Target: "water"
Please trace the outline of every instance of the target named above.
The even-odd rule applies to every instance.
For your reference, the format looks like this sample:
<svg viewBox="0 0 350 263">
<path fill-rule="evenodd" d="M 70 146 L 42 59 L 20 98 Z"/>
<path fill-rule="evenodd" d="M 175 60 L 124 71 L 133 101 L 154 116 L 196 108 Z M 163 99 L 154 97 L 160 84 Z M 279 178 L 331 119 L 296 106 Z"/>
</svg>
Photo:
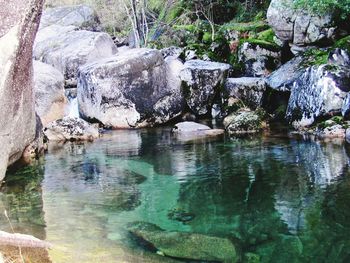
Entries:
<svg viewBox="0 0 350 263">
<path fill-rule="evenodd" d="M 233 140 L 228 138 L 192 141 L 184 141 L 174 138 L 167 129 L 109 132 L 93 143 L 71 143 L 51 145 L 45 158 L 36 167 L 28 167 L 9 175 L 0 193 L 0 224 L 2 230 L 11 231 L 9 224 L 2 211 L 6 208 L 15 231 L 31 234 L 51 242 L 54 246 L 49 252 L 50 259 L 55 262 L 176 262 L 156 254 L 139 245 L 126 230 L 126 225 L 135 221 L 151 222 L 168 231 L 191 232 L 230 238 L 241 248 L 243 257 L 260 258 L 260 262 L 350 262 L 350 185 L 348 147 L 341 143 L 327 143 L 275 137 L 250 138 Z M 192 215 L 183 222 L 169 216 L 170 211 L 182 211 Z"/>
</svg>

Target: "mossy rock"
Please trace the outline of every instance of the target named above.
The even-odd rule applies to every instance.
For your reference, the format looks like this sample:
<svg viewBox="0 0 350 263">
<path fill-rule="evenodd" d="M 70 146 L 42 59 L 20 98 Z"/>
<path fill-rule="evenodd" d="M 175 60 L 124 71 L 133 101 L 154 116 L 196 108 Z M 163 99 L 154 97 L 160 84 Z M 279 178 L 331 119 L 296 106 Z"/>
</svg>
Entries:
<svg viewBox="0 0 350 263">
<path fill-rule="evenodd" d="M 242 110 L 227 116 L 224 120 L 224 125 L 226 130 L 229 134 L 230 135 L 239 135 L 256 133 L 260 132 L 263 128 L 263 119 L 261 113 L 248 110 Z"/>
<path fill-rule="evenodd" d="M 275 34 L 273 30 L 273 29 L 270 28 L 270 29 L 265 30 L 257 34 L 257 39 L 263 41 L 270 43 L 274 43 L 274 40 Z"/>
<path fill-rule="evenodd" d="M 345 50 L 349 52 L 350 54 L 350 36 L 347 36 L 337 41 L 336 42 L 333 46 L 333 48 L 340 48 Z"/>
<path fill-rule="evenodd" d="M 247 38 L 249 39 L 244 39 L 240 40 L 240 45 L 242 45 L 244 43 L 249 43 L 255 46 L 260 46 L 262 48 L 272 51 L 276 52 L 280 51 L 280 47 L 275 43 L 273 42 L 269 42 L 267 41 L 254 38 Z"/>
<path fill-rule="evenodd" d="M 220 27 L 220 31 L 229 31 L 248 32 L 252 31 L 255 32 L 260 32 L 268 29 L 269 28 L 268 24 L 263 21 L 253 21 L 255 22 L 241 23 L 230 22 L 225 24 Z"/>
</svg>

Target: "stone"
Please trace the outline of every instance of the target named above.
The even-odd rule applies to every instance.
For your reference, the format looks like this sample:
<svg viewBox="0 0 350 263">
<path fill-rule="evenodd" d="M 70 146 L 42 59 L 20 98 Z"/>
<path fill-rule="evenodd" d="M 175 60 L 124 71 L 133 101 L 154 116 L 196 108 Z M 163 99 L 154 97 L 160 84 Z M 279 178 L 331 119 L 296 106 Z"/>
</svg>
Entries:
<svg viewBox="0 0 350 263">
<path fill-rule="evenodd" d="M 69 86 L 76 86 L 76 81 L 78 68 L 83 65 L 103 58 L 112 56 L 118 51 L 112 39 L 107 33 L 99 32 L 95 32 L 84 30 L 74 30 L 77 29 L 73 26 L 64 27 L 57 25 L 53 25 L 44 28 L 38 32 L 34 48 L 34 58 L 52 66 L 61 72 L 65 77 L 66 83 L 69 83 Z"/>
<path fill-rule="evenodd" d="M 295 9 L 293 5 L 293 0 L 272 0 L 267 12 L 267 21 L 274 31 L 277 37 L 283 41 L 290 43 L 298 47 L 312 46 L 313 45 L 322 42 L 328 42 L 332 40 L 336 32 L 336 26 L 334 17 L 330 14 L 321 15 L 313 14 L 304 10 Z"/>
<path fill-rule="evenodd" d="M 258 44 L 248 42 L 244 42 L 240 47 L 238 52 L 238 56 L 239 62 L 243 63 L 244 67 L 244 76 L 249 77 L 263 77 L 267 76 L 281 65 L 281 52 L 278 47 L 272 46 L 268 47 Z"/>
<path fill-rule="evenodd" d="M 90 7 L 85 5 L 74 5 L 70 6 L 63 6 L 52 8 L 47 8 L 43 13 L 41 19 L 40 25 L 40 29 L 53 25 L 66 26 L 74 26 L 80 29 L 94 30 L 98 30 L 100 28 L 99 19 L 96 14 L 94 10 Z"/>
<path fill-rule="evenodd" d="M 91 141 L 99 137 L 99 132 L 98 128 L 92 125 L 81 119 L 77 118 L 65 117 L 66 118 L 49 123 L 44 129 L 44 133 L 46 137 L 49 141 L 77 141 L 86 140 Z"/>
<path fill-rule="evenodd" d="M 174 57 L 179 58 L 183 52 L 183 48 L 172 46 L 170 47 L 164 48 L 160 50 L 164 58 L 170 57 Z"/>
<path fill-rule="evenodd" d="M 330 126 L 323 129 L 317 132 L 317 136 L 320 138 L 324 139 L 341 138 L 345 138 L 346 133 L 346 129 L 341 125 L 340 124 L 336 124 L 331 126 Z"/>
<path fill-rule="evenodd" d="M 238 262 L 239 258 L 239 253 L 233 243 L 229 239 L 225 238 L 217 237 L 194 233 L 180 232 L 171 232 L 165 231 L 154 224 L 143 222 L 135 222 L 130 224 L 128 228 L 129 232 L 149 243 L 160 253 L 166 256 L 182 259 L 204 261 L 214 261 L 231 263 Z"/>
<path fill-rule="evenodd" d="M 0 142 L 2 148 L 0 152 L 0 182 L 4 177 L 8 165 L 12 164 L 20 158 L 24 150 L 29 144 L 35 140 L 36 134 L 36 119 L 34 107 L 34 97 L 32 55 L 32 48 L 39 23 L 44 0 L 31 0 L 29 1 L 10 1 L 0 1 L 0 12 L 1 16 L 0 23 L 0 106 L 1 115 L 0 120 L 1 125 L 0 132 Z"/>
<path fill-rule="evenodd" d="M 177 123 L 172 130 L 173 134 L 175 134 L 177 140 L 186 142 L 187 141 L 193 141 L 201 139 L 212 138 L 216 138 L 216 137 L 224 134 L 224 130 L 222 129 L 212 129 L 208 126 L 194 122 L 190 121 L 183 121 L 185 122 Z"/>
<path fill-rule="evenodd" d="M 350 115 L 350 93 L 348 93 L 345 98 L 343 102 L 343 104 L 341 110 L 342 116 L 347 119 L 349 119 Z"/>
<path fill-rule="evenodd" d="M 64 118 L 65 109 L 67 102 L 65 95 L 64 86 L 64 78 L 63 74 L 51 66 L 47 64 L 37 61 L 33 61 L 34 69 L 34 78 L 35 100 L 35 107 L 36 111 L 40 118 L 43 125 L 44 126 L 53 121 Z"/>
<path fill-rule="evenodd" d="M 350 71 L 346 68 L 335 68 L 331 65 L 311 66 L 297 79 L 291 91 L 291 95 L 288 104 L 286 115 L 286 119 L 292 123 L 296 129 L 312 125 L 317 118 L 331 116 L 341 112 L 346 95 L 349 90 L 349 86 L 343 85 L 346 79 L 350 80 Z"/>
<path fill-rule="evenodd" d="M 172 132 L 177 133 L 192 133 L 206 131 L 211 129 L 210 127 L 205 125 L 193 122 L 180 122 L 182 123 L 177 123 L 172 130 Z"/>
<path fill-rule="evenodd" d="M 237 99 L 243 102 L 243 104 L 254 110 L 257 108 L 262 106 L 264 92 L 266 91 L 266 83 L 264 78 L 243 77 L 241 78 L 228 78 L 225 83 L 223 91 L 221 97 L 224 102 L 224 105 L 229 106 L 229 100 L 233 98 L 233 99 Z"/>
<path fill-rule="evenodd" d="M 333 50 L 329 53 L 328 62 L 330 64 L 331 64 L 343 67 L 350 67 L 350 57 L 349 53 L 345 50 L 339 48 L 335 48 L 337 49 Z"/>
<path fill-rule="evenodd" d="M 255 112 L 248 110 L 241 110 L 239 111 L 231 114 L 224 119 L 224 126 L 229 135 L 239 135 L 256 133 L 260 132 L 263 128 L 262 122 L 263 122 L 261 117 Z"/>
<path fill-rule="evenodd" d="M 230 65 L 222 63 L 204 61 L 202 60 L 191 60 L 184 63 L 184 68 L 181 72 L 180 76 L 182 81 L 183 81 L 185 97 L 187 104 L 194 114 L 199 115 L 197 116 L 205 115 L 211 111 L 211 107 L 213 103 L 215 96 L 219 90 L 220 86 L 222 86 L 227 76 L 228 72 L 230 68 Z"/>
<path fill-rule="evenodd" d="M 118 128 L 134 128 L 154 126 L 154 125 L 164 123 L 180 115 L 184 106 L 184 100 L 181 90 L 181 82 L 178 76 L 178 71 L 181 70 L 182 64 L 177 61 L 169 59 L 166 63 L 158 50 L 150 49 L 130 49 L 130 50 L 118 55 L 86 65 L 80 68 L 78 88 L 78 101 L 80 114 L 86 119 L 94 119 L 100 121 L 105 127 Z"/>
<path fill-rule="evenodd" d="M 297 56 L 280 67 L 269 76 L 266 78 L 266 82 L 268 86 L 275 90 L 285 92 L 285 91 L 289 91 L 291 90 L 293 86 L 295 81 L 303 74 L 304 70 L 304 69 L 301 65 L 304 60 L 304 58 L 300 56 Z"/>
<path fill-rule="evenodd" d="M 350 143 L 350 128 L 348 128 L 347 130 L 346 128 L 345 136 L 346 142 L 349 143 Z"/>
</svg>

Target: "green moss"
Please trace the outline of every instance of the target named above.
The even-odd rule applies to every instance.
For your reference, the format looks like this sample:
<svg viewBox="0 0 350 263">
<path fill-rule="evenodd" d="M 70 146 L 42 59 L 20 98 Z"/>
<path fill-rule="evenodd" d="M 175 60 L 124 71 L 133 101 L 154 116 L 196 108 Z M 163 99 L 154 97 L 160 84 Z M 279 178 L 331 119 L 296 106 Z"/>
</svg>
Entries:
<svg viewBox="0 0 350 263">
<path fill-rule="evenodd" d="M 230 22 L 225 24 L 220 27 L 220 31 L 230 31 L 247 32 L 251 31 L 256 32 L 260 32 L 268 29 L 270 27 L 263 21 L 255 21 L 253 22 L 244 23 L 240 23 Z"/>
<path fill-rule="evenodd" d="M 208 32 L 205 32 L 202 39 L 203 39 L 203 42 L 208 43 L 210 43 L 212 40 L 212 34 Z"/>
<path fill-rule="evenodd" d="M 329 50 L 319 49 L 314 48 L 308 50 L 303 53 L 303 57 L 305 58 L 304 62 L 302 64 L 303 67 L 307 67 L 315 65 L 318 65 L 327 64 L 328 60 L 329 52 Z"/>
<path fill-rule="evenodd" d="M 259 40 L 261 40 L 267 42 L 274 43 L 274 40 L 275 34 L 273 30 L 273 29 L 270 28 L 270 29 L 262 31 L 263 32 L 258 33 L 257 38 Z"/>
<path fill-rule="evenodd" d="M 250 39 L 242 39 L 240 42 L 240 44 L 247 42 L 251 44 L 256 45 L 269 50 L 274 51 L 279 51 L 280 49 L 280 48 L 276 43 L 272 43 L 267 41 L 253 38 L 248 38 Z"/>
<path fill-rule="evenodd" d="M 336 42 L 333 47 L 334 48 L 340 48 L 346 50 L 350 53 L 350 36 L 347 36 L 337 41 Z"/>
<path fill-rule="evenodd" d="M 173 29 L 174 28 L 176 30 L 184 30 L 189 32 L 193 32 L 192 33 L 196 31 L 197 29 L 197 27 L 195 25 L 191 24 L 187 25 L 174 25 Z"/>
</svg>

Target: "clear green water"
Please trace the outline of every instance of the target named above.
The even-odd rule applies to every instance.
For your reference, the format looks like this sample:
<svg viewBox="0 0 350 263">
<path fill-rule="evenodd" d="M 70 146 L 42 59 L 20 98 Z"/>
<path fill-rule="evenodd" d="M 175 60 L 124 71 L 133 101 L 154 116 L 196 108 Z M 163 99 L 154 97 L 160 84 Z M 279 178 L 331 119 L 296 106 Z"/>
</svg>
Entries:
<svg viewBox="0 0 350 263">
<path fill-rule="evenodd" d="M 174 262 L 139 247 L 124 228 L 129 222 L 144 221 L 153 223 L 167 230 L 184 231 L 233 238 L 240 244 L 243 254 L 254 253 L 255 262 L 350 262 L 350 186 L 348 149 L 346 145 L 339 143 L 326 143 L 274 137 L 267 138 L 237 139 L 220 138 L 215 140 L 188 142 L 175 139 L 166 128 L 155 130 L 127 131 L 115 131 L 107 134 L 93 143 L 68 143 L 61 145 L 51 145 L 43 160 L 36 167 L 28 167 L 7 176 L 7 182 L 0 191 L 0 225 L 2 230 L 10 231 L 9 223 L 3 215 L 5 208 L 16 231 L 31 234 L 51 242 L 53 246 L 49 253 L 52 262 Z M 167 214 L 175 209 L 192 214 L 186 223 L 176 220 Z"/>
</svg>

